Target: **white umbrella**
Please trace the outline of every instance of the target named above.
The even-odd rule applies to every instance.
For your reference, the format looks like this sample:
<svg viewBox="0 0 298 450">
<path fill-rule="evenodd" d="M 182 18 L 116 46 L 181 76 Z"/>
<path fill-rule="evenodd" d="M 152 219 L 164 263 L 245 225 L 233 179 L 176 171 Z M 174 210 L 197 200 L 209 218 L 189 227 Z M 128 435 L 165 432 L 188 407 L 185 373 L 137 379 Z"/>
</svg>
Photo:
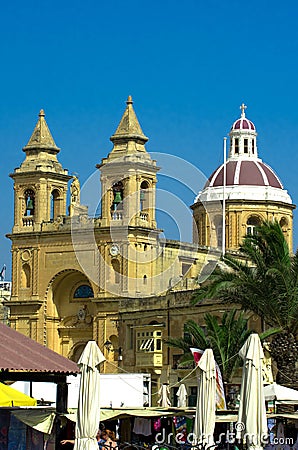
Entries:
<svg viewBox="0 0 298 450">
<path fill-rule="evenodd" d="M 236 439 L 245 438 L 250 448 L 257 449 L 262 449 L 262 440 L 268 435 L 265 401 L 263 388 L 262 367 L 262 362 L 264 355 L 260 340 L 258 334 L 252 333 L 248 338 L 239 353 L 244 362 L 241 387 L 238 417 L 238 422 L 236 428 L 237 432 Z"/>
<path fill-rule="evenodd" d="M 216 413 L 215 414 L 216 404 L 216 370 L 214 357 L 212 349 L 206 349 L 204 352 L 197 365 L 199 371 L 198 390 L 196 410 L 194 428 L 195 444 L 201 444 L 205 447 L 214 445 L 214 433 Z"/>
<path fill-rule="evenodd" d="M 264 392 L 265 400 L 274 400 L 278 402 L 278 403 L 289 404 L 298 404 L 298 391 L 278 384 L 277 383 L 273 383 L 264 387 Z"/>
<path fill-rule="evenodd" d="M 159 393 L 159 397 L 158 404 L 160 407 L 167 407 L 171 406 L 171 403 L 169 399 L 170 392 L 169 389 L 168 384 L 163 384 L 160 389 L 158 393 Z"/>
<path fill-rule="evenodd" d="M 182 383 L 179 387 L 179 388 L 176 395 L 177 395 L 178 399 L 177 404 L 178 407 L 186 407 L 187 405 L 187 398 L 188 396 L 185 384 Z"/>
<path fill-rule="evenodd" d="M 95 341 L 89 341 L 86 346 L 78 362 L 81 373 L 77 417 L 77 421 L 75 431 L 75 441 L 74 450 L 98 450 L 98 445 L 96 437 L 100 419 L 100 412 L 99 393 L 100 383 L 99 366 L 105 359 Z"/>
</svg>

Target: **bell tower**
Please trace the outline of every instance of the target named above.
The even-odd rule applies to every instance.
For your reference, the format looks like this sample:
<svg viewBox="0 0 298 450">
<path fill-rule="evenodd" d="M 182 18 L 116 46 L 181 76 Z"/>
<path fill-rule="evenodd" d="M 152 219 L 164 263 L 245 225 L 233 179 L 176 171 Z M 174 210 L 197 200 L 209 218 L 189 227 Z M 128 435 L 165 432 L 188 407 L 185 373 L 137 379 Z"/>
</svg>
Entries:
<svg viewBox="0 0 298 450">
<path fill-rule="evenodd" d="M 102 226 L 121 225 L 140 227 L 152 229 L 156 229 L 155 206 L 156 178 L 156 174 L 159 169 L 156 165 L 156 161 L 151 159 L 150 155 L 146 152 L 145 144 L 148 140 L 142 130 L 134 110 L 133 105 L 132 97 L 129 96 L 126 103 L 126 108 L 121 120 L 116 131 L 110 139 L 114 145 L 107 158 L 102 159 L 101 164 L 97 165 L 101 173 L 102 201 Z"/>
<path fill-rule="evenodd" d="M 42 274 L 45 270 L 42 262 L 46 258 L 41 254 L 46 245 L 49 234 L 45 228 L 57 220 L 63 221 L 62 217 L 66 215 L 66 207 L 68 182 L 71 178 L 56 158 L 60 150 L 56 145 L 45 120 L 45 113 L 41 110 L 33 133 L 23 150 L 26 156 L 20 167 L 16 168 L 10 176 L 14 181 L 14 223 L 12 233 L 8 236 L 12 242 L 12 278 L 11 319 L 19 331 L 29 335 L 40 342 L 44 342 L 44 331 L 43 322 L 45 314 L 44 309 L 44 300 L 41 288 Z"/>
<path fill-rule="evenodd" d="M 48 222 L 55 219 L 59 216 L 65 215 L 66 211 L 67 187 L 68 182 L 71 178 L 68 174 L 67 170 L 63 169 L 61 165 L 57 159 L 57 155 L 60 150 L 56 145 L 45 120 L 45 113 L 41 109 L 38 120 L 32 135 L 27 144 L 23 149 L 26 155 L 25 159 L 19 168 L 16 168 L 14 173 L 9 175 L 14 181 L 14 189 L 15 193 L 14 202 L 14 222 L 13 233 L 20 232 L 37 231 L 41 229 L 42 222 Z"/>
</svg>

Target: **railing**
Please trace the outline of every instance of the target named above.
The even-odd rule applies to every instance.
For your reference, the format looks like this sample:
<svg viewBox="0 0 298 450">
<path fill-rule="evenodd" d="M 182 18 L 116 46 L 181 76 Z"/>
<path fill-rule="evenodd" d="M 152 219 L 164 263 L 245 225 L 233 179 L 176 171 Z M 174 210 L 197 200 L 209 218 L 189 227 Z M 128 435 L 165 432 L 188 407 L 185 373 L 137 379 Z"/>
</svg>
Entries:
<svg viewBox="0 0 298 450">
<path fill-rule="evenodd" d="M 34 220 L 33 216 L 25 216 L 27 217 L 23 217 L 23 226 L 27 227 L 32 226 L 33 226 L 34 222 Z"/>
<path fill-rule="evenodd" d="M 123 214 L 124 213 L 115 211 L 111 213 L 111 219 L 114 220 L 122 220 L 123 216 Z"/>
<path fill-rule="evenodd" d="M 9 281 L 1 281 L 0 284 L 0 291 L 9 291 L 10 293 L 11 289 L 11 282 Z"/>
<path fill-rule="evenodd" d="M 148 213 L 140 212 L 139 215 L 139 217 L 141 220 L 148 221 L 149 217 L 149 214 Z"/>
</svg>

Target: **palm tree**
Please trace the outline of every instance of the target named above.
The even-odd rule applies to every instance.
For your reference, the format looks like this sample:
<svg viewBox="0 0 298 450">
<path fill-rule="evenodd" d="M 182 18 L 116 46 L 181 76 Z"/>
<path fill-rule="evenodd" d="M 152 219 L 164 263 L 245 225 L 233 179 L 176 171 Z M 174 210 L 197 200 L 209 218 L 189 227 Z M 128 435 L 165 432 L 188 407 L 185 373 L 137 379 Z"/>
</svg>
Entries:
<svg viewBox="0 0 298 450">
<path fill-rule="evenodd" d="M 180 361 L 181 365 L 193 361 L 193 357 L 190 348 L 194 347 L 203 350 L 209 347 L 213 349 L 215 359 L 219 366 L 222 374 L 223 382 L 227 383 L 231 382 L 234 372 L 239 366 L 241 361 L 238 355 L 239 351 L 251 332 L 247 328 L 247 321 L 244 317 L 243 311 L 237 316 L 237 308 L 224 313 L 220 323 L 217 317 L 209 313 L 205 314 L 204 319 L 206 327 L 202 328 L 194 320 L 188 320 L 184 325 L 184 338 L 169 338 L 165 341 L 169 346 L 182 349 L 185 352 Z"/>
<path fill-rule="evenodd" d="M 280 225 L 275 221 L 273 222 L 263 222 L 257 229 L 257 234 L 246 236 L 240 248 L 240 254 L 243 259 L 233 257 L 227 254 L 223 257 L 224 265 L 218 266 L 208 279 L 195 294 L 194 303 L 208 298 L 241 305 L 244 310 L 249 310 L 259 315 L 263 322 L 269 327 L 273 327 L 278 334 L 272 338 L 270 347 L 271 355 L 276 362 L 278 370 L 277 381 L 286 384 L 297 381 L 295 374 L 295 365 L 298 358 L 298 344 L 297 340 L 298 328 L 298 253 L 291 257 L 287 243 Z"/>
</svg>

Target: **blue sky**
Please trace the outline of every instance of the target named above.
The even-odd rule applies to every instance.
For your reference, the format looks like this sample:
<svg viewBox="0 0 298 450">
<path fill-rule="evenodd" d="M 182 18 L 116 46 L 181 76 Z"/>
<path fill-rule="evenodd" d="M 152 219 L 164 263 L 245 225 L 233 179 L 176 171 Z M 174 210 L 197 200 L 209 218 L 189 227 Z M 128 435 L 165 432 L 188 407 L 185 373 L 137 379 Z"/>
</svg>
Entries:
<svg viewBox="0 0 298 450">
<path fill-rule="evenodd" d="M 239 105 L 244 101 L 247 105 L 247 117 L 255 123 L 258 133 L 259 156 L 275 170 L 293 198 L 294 203 L 298 203 L 298 186 L 296 181 L 298 134 L 298 55 L 298 7 L 295 1 L 284 2 L 255 0 L 249 2 L 229 1 L 174 0 L 128 1 L 109 0 L 32 2 L 18 0 L 1 6 L 0 27 L 1 57 L 0 85 L 1 95 L 0 107 L 1 159 L 0 170 L 1 182 L 0 267 L 4 262 L 8 267 L 8 279 L 10 272 L 10 242 L 4 235 L 11 231 L 13 219 L 13 184 L 8 175 L 25 158 L 21 148 L 26 145 L 35 125 L 39 110 L 44 107 L 47 121 L 57 145 L 62 148 L 58 158 L 69 173 L 78 173 L 82 184 L 95 170 L 95 166 L 111 149 L 109 138 L 115 130 L 125 108 L 125 100 L 130 93 L 133 97 L 135 109 L 145 134 L 150 138 L 147 148 L 150 152 L 168 153 L 187 160 L 208 176 L 222 160 L 222 141 L 234 120 L 240 115 Z M 192 202 L 194 194 L 184 191 L 185 203 Z M 296 219 L 294 247 L 298 246 Z"/>
</svg>

